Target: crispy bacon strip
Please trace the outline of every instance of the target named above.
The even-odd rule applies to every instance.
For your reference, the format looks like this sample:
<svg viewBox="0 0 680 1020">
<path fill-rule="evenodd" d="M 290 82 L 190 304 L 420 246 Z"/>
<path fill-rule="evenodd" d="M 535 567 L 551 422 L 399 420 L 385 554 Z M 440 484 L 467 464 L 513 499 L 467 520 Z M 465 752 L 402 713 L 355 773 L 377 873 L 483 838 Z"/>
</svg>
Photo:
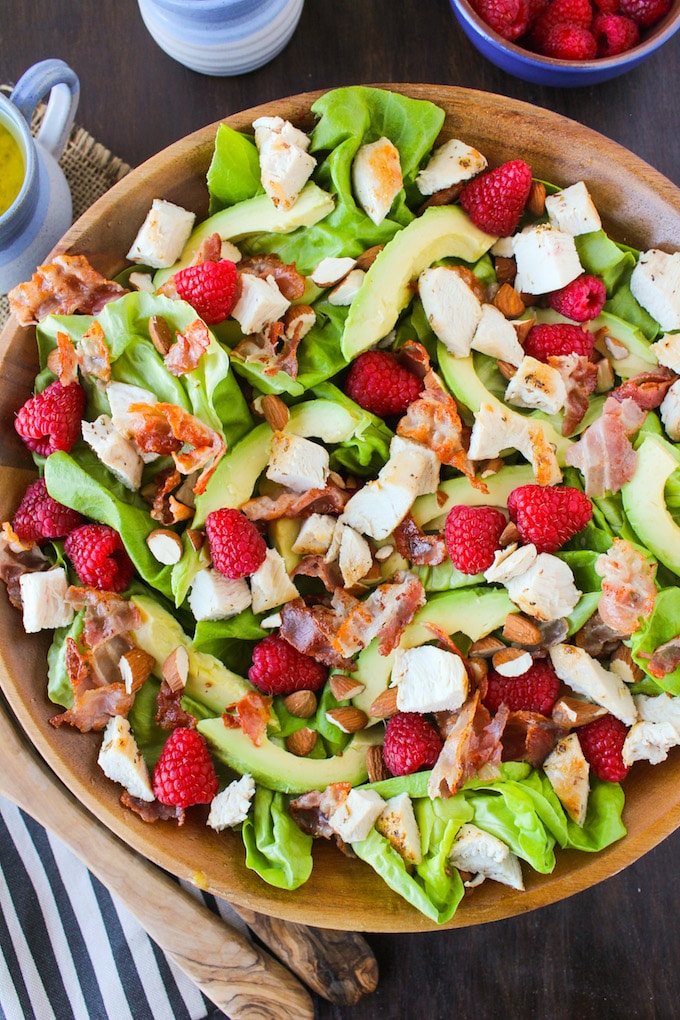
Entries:
<svg viewBox="0 0 680 1020">
<path fill-rule="evenodd" d="M 501 737 L 508 717 L 507 707 L 502 704 L 493 718 L 482 704 L 479 690 L 475 692 L 459 711 L 448 732 L 441 752 L 431 774 L 428 784 L 428 795 L 433 799 L 437 797 L 447 798 L 452 796 L 485 765 L 497 765 L 501 763 L 502 751 Z"/>
<path fill-rule="evenodd" d="M 648 659 L 647 672 L 658 680 L 673 672 L 680 666 L 680 635 L 678 635 L 656 648 L 652 654 L 639 652 L 641 657 Z"/>
<path fill-rule="evenodd" d="M 578 468 L 584 476 L 586 495 L 595 497 L 602 496 L 608 491 L 615 493 L 633 476 L 637 463 L 637 455 L 629 438 L 642 426 L 646 413 L 630 397 L 619 401 L 610 395 L 606 401 L 601 416 L 586 429 L 581 438 L 567 450 L 565 460 L 567 464 Z"/>
<path fill-rule="evenodd" d="M 559 372 L 565 384 L 566 392 L 566 398 L 562 428 L 562 435 L 567 436 L 571 435 L 583 419 L 589 405 L 589 398 L 597 386 L 597 365 L 584 356 L 573 353 L 567 355 L 549 356 L 548 363 Z"/>
<path fill-rule="evenodd" d="M 235 711 L 238 724 L 242 730 L 255 746 L 260 746 L 271 716 L 272 697 L 263 695 L 254 691 L 249 691 L 239 702 L 227 707 L 226 712 L 229 713 Z"/>
<path fill-rule="evenodd" d="M 379 650 L 381 655 L 388 655 L 397 644 L 405 628 L 412 620 L 416 612 L 425 602 L 425 593 L 420 579 L 409 573 L 397 573 L 393 581 L 378 585 L 365 600 L 354 600 L 333 639 L 333 649 L 343 657 L 351 657 L 371 642 L 376 636 L 380 635 Z"/>
<path fill-rule="evenodd" d="M 181 702 L 184 693 L 182 689 L 174 691 L 167 682 L 162 680 L 157 697 L 157 710 L 155 716 L 155 720 L 159 727 L 165 730 L 172 730 L 178 727 L 196 729 L 197 721 L 195 716 L 183 709 Z"/>
<path fill-rule="evenodd" d="M 87 656 L 79 650 L 73 638 L 67 637 L 66 642 L 66 667 L 73 690 L 74 699 L 72 707 L 49 719 L 51 725 L 57 728 L 64 724 L 72 725 L 81 732 L 100 731 L 105 727 L 111 716 L 118 715 L 127 716 L 134 700 L 134 694 L 128 694 L 125 690 L 124 684 L 116 682 L 94 687 L 94 679 Z"/>
<path fill-rule="evenodd" d="M 62 331 L 58 331 L 56 336 L 57 346 L 48 356 L 47 363 L 48 368 L 56 375 L 63 386 L 67 386 L 77 381 L 78 377 L 78 358 L 75 346 L 70 336 Z"/>
<path fill-rule="evenodd" d="M 564 734 L 564 730 L 557 726 L 554 721 L 538 713 L 527 711 L 511 711 L 504 726 L 502 737 L 502 760 L 507 761 L 527 761 L 538 769 L 554 748 L 557 741 Z"/>
<path fill-rule="evenodd" d="M 328 592 L 332 594 L 338 589 L 344 587 L 344 581 L 337 561 L 328 563 L 323 555 L 305 555 L 290 574 L 292 578 L 299 576 L 317 577 L 321 581 Z"/>
<path fill-rule="evenodd" d="M 91 651 L 118 635 L 125 634 L 139 627 L 141 623 L 141 613 L 134 603 L 113 592 L 106 592 L 90 587 L 70 586 L 67 592 L 67 601 L 75 610 L 86 609 L 83 621 L 82 641 Z"/>
<path fill-rule="evenodd" d="M 9 292 L 10 309 L 22 326 L 36 324 L 52 313 L 66 315 L 76 313 L 96 315 L 109 301 L 115 300 L 129 291 L 98 273 L 83 255 L 57 255 L 51 264 L 39 266 L 30 281 L 18 285 Z"/>
<path fill-rule="evenodd" d="M 602 596 L 598 605 L 599 615 L 605 624 L 622 636 L 629 636 L 639 628 L 642 622 L 648 618 L 653 609 L 657 591 L 654 580 L 657 564 L 652 564 L 628 541 L 616 537 L 610 549 L 598 557 L 595 563 L 595 570 L 602 578 Z"/>
<path fill-rule="evenodd" d="M 226 450 L 226 445 L 221 435 L 206 425 L 198 418 L 177 405 L 159 402 L 152 404 L 137 403 L 130 406 L 129 411 L 133 418 L 131 429 L 133 439 L 143 452 L 152 452 L 172 456 L 178 471 L 186 476 L 196 471 L 201 471 L 193 490 L 197 494 L 201 494 Z M 183 449 L 186 445 L 191 449 Z"/>
<path fill-rule="evenodd" d="M 186 817 L 185 809 L 175 805 L 166 805 L 157 800 L 149 802 L 133 796 L 125 789 L 120 798 L 121 804 L 135 813 L 145 822 L 154 823 L 159 820 L 163 821 L 176 820 L 179 827 L 183 825 Z"/>
<path fill-rule="evenodd" d="M 279 632 L 281 636 L 300 652 L 311 656 L 329 667 L 338 667 L 350 671 L 353 667 L 352 659 L 343 655 L 334 648 L 335 635 L 344 617 L 344 608 L 342 604 L 331 606 L 320 604 L 308 606 L 300 597 L 287 603 L 281 609 L 282 623 Z"/>
<path fill-rule="evenodd" d="M 659 407 L 665 397 L 668 390 L 678 376 L 665 366 L 660 366 L 656 369 L 641 373 L 630 378 L 612 391 L 611 396 L 619 401 L 630 398 L 643 410 L 647 411 Z"/>
<path fill-rule="evenodd" d="M 89 376 L 105 386 L 111 379 L 110 353 L 103 329 L 98 321 L 94 321 L 78 343 L 76 354 L 81 371 L 85 375 Z"/>
<path fill-rule="evenodd" d="M 18 609 L 22 608 L 20 577 L 25 573 L 49 569 L 49 561 L 36 543 L 25 544 L 20 541 L 8 522 L 4 522 L 0 534 L 0 579 L 6 584 L 9 601 Z"/>
<path fill-rule="evenodd" d="M 209 347 L 210 339 L 208 328 L 201 319 L 195 319 L 186 329 L 183 333 L 177 333 L 176 339 L 165 356 L 164 361 L 165 366 L 172 375 L 178 377 L 184 375 L 197 368 L 201 357 Z"/>
<path fill-rule="evenodd" d="M 266 496 L 255 497 L 242 505 L 241 510 L 251 521 L 267 521 L 285 518 L 309 517 L 313 514 L 328 514 L 339 517 L 355 489 L 343 489 L 331 482 L 322 489 L 314 488 L 302 493 L 289 492 L 280 494 L 276 499 Z"/>
<path fill-rule="evenodd" d="M 195 256 L 192 264 L 200 264 L 207 261 L 219 262 L 221 258 L 222 238 L 218 232 L 214 232 L 202 241 Z"/>
<path fill-rule="evenodd" d="M 262 365 L 266 375 L 275 375 L 279 372 L 283 372 L 296 379 L 298 372 L 297 349 L 302 338 L 300 330 L 293 331 L 291 336 L 286 336 L 284 323 L 280 320 L 272 323 L 262 332 L 244 337 L 230 354 L 246 363 L 258 363 Z"/>
<path fill-rule="evenodd" d="M 442 563 L 447 555 L 445 542 L 441 534 L 425 534 L 416 523 L 411 514 L 407 514 L 401 523 L 394 529 L 393 536 L 398 553 L 412 564 L 433 566 Z"/>
<path fill-rule="evenodd" d="M 305 277 L 298 272 L 295 263 L 289 264 L 284 263 L 280 258 L 272 254 L 258 254 L 251 257 L 243 259 L 238 263 L 238 272 L 254 275 L 263 279 L 272 277 L 285 298 L 290 301 L 296 301 L 303 297 L 306 287 Z"/>
</svg>

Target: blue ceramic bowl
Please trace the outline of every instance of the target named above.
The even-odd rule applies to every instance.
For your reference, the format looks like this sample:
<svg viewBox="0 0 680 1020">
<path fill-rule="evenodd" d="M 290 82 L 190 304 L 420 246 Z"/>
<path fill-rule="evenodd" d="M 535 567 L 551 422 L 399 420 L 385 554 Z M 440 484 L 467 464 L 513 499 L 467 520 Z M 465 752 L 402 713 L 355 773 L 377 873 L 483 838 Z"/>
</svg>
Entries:
<svg viewBox="0 0 680 1020">
<path fill-rule="evenodd" d="M 680 27 L 680 0 L 675 0 L 669 13 L 649 30 L 644 30 L 639 44 L 626 52 L 612 57 L 582 61 L 572 61 L 543 57 L 504 39 L 484 22 L 466 0 L 450 0 L 454 13 L 464 32 L 476 48 L 490 61 L 503 70 L 521 79 L 542 85 L 562 87 L 579 87 L 600 83 L 623 74 L 638 65 L 659 49 Z"/>
</svg>

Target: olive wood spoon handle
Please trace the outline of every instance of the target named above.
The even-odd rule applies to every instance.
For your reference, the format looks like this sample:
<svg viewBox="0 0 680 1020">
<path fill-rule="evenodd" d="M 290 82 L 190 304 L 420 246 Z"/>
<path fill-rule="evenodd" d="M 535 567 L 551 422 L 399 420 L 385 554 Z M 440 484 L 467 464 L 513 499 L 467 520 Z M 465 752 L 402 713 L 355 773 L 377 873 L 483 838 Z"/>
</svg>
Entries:
<svg viewBox="0 0 680 1020">
<path fill-rule="evenodd" d="M 256 946 L 197 901 L 157 867 L 132 851 L 107 829 L 98 824 L 40 760 L 26 746 L 0 702 L 0 791 L 62 840 L 138 920 L 149 935 L 231 1020 L 314 1020 L 314 1007 L 309 993 L 291 973 L 265 951 Z"/>
</svg>

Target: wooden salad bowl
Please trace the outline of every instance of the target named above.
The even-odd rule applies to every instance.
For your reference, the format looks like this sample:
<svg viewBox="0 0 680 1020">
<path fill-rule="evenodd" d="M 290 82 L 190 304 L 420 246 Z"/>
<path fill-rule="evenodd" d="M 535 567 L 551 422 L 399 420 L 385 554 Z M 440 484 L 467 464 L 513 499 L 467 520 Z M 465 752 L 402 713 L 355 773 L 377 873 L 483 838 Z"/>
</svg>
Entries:
<svg viewBox="0 0 680 1020">
<path fill-rule="evenodd" d="M 240 834 L 217 833 L 205 826 L 203 817 L 190 817 L 181 829 L 173 823 L 146 824 L 119 803 L 120 788 L 104 777 L 95 762 L 102 736 L 54 728 L 47 721 L 58 711 L 46 698 L 46 655 L 50 634 L 25 635 L 20 614 L 2 594 L 0 598 L 0 681 L 11 707 L 45 761 L 96 818 L 144 856 L 174 874 L 239 905 L 276 916 L 318 926 L 350 930 L 400 932 L 431 930 L 437 926 L 388 889 L 366 863 L 348 859 L 323 840 L 314 849 L 315 864 L 310 881 L 293 893 L 270 887 L 246 867 Z M 480 148 L 492 166 L 519 156 L 531 164 L 534 176 L 564 186 L 585 179 L 608 232 L 619 241 L 638 247 L 680 248 L 680 190 L 638 157 L 597 133 L 562 116 L 512 99 L 457 87 L 397 84 L 380 86 L 439 104 L 446 112 L 444 137 L 458 137 Z M 662 766 L 635 765 L 625 783 L 627 837 L 599 853 L 558 852 L 555 872 L 543 877 L 525 867 L 526 892 L 520 893 L 490 881 L 467 895 L 448 927 L 472 925 L 508 917 L 563 899 L 617 873 L 659 843 L 680 824 L 680 756 L 676 750 Z M 186 137 L 141 165 L 102 197 L 67 233 L 55 251 L 85 254 L 100 272 L 113 276 L 127 265 L 124 257 L 154 197 L 162 197 L 194 210 L 200 218 L 207 214 L 206 178 L 217 122 Z M 33 328 L 22 328 L 11 318 L 0 338 L 0 392 L 2 484 L 0 488 L 0 520 L 9 520 L 33 472 L 31 461 L 13 426 L 13 416 L 32 390 L 37 363 Z M 225 119 L 235 129 L 250 130 L 254 118 L 266 114 L 309 123 L 309 107 L 320 91 L 274 101 Z"/>
</svg>

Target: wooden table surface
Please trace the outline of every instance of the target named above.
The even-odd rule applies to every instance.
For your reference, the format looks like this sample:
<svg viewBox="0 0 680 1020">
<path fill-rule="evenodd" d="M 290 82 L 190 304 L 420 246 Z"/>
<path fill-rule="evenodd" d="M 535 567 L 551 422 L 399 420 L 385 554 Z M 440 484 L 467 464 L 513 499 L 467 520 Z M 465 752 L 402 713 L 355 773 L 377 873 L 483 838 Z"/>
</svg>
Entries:
<svg viewBox="0 0 680 1020">
<path fill-rule="evenodd" d="M 83 87 L 77 121 L 122 159 L 136 165 L 176 139 L 227 114 L 283 95 L 339 85 L 379 82 L 427 82 L 469 86 L 531 102 L 579 120 L 630 149 L 680 185 L 680 109 L 673 86 L 680 71 L 680 34 L 649 60 L 624 77 L 590 88 L 557 90 L 515 80 L 483 59 L 465 38 L 445 0 L 308 0 L 295 36 L 283 53 L 261 70 L 236 78 L 208 78 L 187 70 L 166 56 L 147 34 L 134 0 L 3 0 L 0 21 L 0 78 L 11 82 L 36 60 L 54 56 L 64 58 L 78 73 Z M 678 832 L 625 872 L 558 905 L 487 926 L 429 934 L 368 936 L 380 962 L 381 980 L 378 992 L 354 1007 L 339 1008 L 318 1000 L 318 1020 L 394 1020 L 495 1017 L 582 1020 L 610 1018 L 669 1020 L 680 1015 L 680 969 L 676 962 L 680 932 L 680 836 Z"/>
</svg>

